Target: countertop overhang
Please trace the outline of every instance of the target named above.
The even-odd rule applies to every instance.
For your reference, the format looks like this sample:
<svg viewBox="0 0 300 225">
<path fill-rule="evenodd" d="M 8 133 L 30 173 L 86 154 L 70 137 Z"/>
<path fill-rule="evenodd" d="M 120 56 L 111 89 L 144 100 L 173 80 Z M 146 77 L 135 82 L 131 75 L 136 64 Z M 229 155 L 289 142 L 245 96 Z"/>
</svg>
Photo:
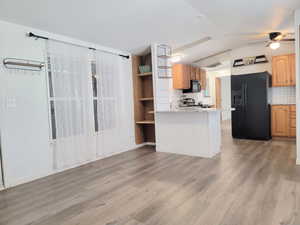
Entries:
<svg viewBox="0 0 300 225">
<path fill-rule="evenodd" d="M 199 113 L 208 112 L 206 113 L 212 112 L 216 112 L 229 111 L 233 111 L 236 109 L 232 108 L 226 109 L 210 108 L 185 108 L 183 109 L 164 110 L 159 110 L 154 112 L 159 113 L 193 113 L 197 112 L 195 113 Z"/>
</svg>

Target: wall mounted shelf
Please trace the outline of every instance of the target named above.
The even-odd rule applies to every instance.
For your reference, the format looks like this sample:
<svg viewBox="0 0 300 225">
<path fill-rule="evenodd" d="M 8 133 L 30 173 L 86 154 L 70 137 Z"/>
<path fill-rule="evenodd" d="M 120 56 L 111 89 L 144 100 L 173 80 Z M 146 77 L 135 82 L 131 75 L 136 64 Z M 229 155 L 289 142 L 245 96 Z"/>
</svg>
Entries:
<svg viewBox="0 0 300 225">
<path fill-rule="evenodd" d="M 238 59 L 234 60 L 233 67 L 237 67 L 248 66 L 256 64 L 268 63 L 269 62 L 266 56 L 264 55 L 258 55 L 260 56 L 251 57 L 247 57 L 240 59 Z"/>
</svg>

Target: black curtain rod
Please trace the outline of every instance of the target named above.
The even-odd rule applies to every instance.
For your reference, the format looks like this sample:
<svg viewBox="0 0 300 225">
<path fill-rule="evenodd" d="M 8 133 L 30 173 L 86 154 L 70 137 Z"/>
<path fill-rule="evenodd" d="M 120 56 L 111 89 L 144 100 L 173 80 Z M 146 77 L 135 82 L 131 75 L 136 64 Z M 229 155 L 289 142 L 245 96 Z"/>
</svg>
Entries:
<svg viewBox="0 0 300 225">
<path fill-rule="evenodd" d="M 38 39 L 51 40 L 47 37 L 45 37 L 43 36 L 37 35 L 31 32 L 30 33 L 29 31 L 28 36 L 31 37 Z M 128 55 L 117 54 L 118 56 L 129 59 L 131 57 Z M 96 48 L 88 47 L 88 49 L 96 51 L 97 50 Z M 83 45 L 82 47 L 84 47 Z M 105 52 L 107 52 L 106 50 Z M 110 51 L 109 53 L 111 53 Z"/>
</svg>

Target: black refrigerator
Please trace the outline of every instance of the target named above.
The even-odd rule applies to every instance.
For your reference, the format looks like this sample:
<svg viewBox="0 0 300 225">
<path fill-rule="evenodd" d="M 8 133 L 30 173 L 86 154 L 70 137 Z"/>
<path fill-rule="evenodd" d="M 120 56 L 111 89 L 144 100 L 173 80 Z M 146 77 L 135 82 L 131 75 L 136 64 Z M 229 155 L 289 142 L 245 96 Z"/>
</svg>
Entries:
<svg viewBox="0 0 300 225">
<path fill-rule="evenodd" d="M 268 103 L 268 91 L 270 80 L 270 74 L 267 72 L 261 72 L 263 73 L 258 73 L 242 75 L 231 75 L 231 104 L 235 111 L 232 111 L 232 134 L 233 138 L 247 139 L 262 140 L 267 140 L 271 139 L 270 112 L 270 106 Z"/>
</svg>

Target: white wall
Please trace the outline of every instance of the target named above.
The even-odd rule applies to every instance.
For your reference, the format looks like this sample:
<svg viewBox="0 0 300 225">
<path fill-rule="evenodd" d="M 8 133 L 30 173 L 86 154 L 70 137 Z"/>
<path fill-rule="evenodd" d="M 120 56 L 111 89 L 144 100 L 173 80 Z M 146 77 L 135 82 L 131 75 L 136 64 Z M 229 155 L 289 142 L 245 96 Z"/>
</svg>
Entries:
<svg viewBox="0 0 300 225">
<path fill-rule="evenodd" d="M 222 76 L 224 77 L 220 77 L 221 81 L 221 107 L 224 109 L 230 109 L 231 107 L 231 77 L 229 76 Z M 222 111 L 222 120 L 230 120 L 231 118 L 231 111 L 227 110 L 223 110 L 225 111 Z"/>
<path fill-rule="evenodd" d="M 297 160 L 297 164 L 300 165 L 300 122 L 300 107 L 299 103 L 300 99 L 300 88 L 299 90 L 300 84 L 300 32 L 300 9 L 298 9 L 295 13 L 295 24 L 296 44 L 296 95 L 297 119 Z"/>
<path fill-rule="evenodd" d="M 50 150 L 49 141 L 47 94 L 45 73 L 38 73 L 34 74 L 21 72 L 10 71 L 6 69 L 1 65 L 0 79 L 1 113 L 1 139 L 5 179 L 6 185 L 9 186 L 47 175 L 52 172 L 52 154 Z M 0 40 L 0 52 L 1 62 L 4 57 L 20 58 L 44 61 L 44 42 L 25 37 L 25 33 L 29 31 L 24 27 L 16 26 L 2 22 L 0 24 L 1 29 Z"/>
<path fill-rule="evenodd" d="M 33 74 L 29 72 L 17 72 L 6 69 L 0 64 L 0 96 L 1 102 L 0 121 L 2 149 L 6 188 L 12 186 L 32 180 L 55 172 L 53 169 L 53 154 L 50 146 L 47 89 L 46 75 L 44 71 L 40 73 Z M 129 54 L 123 52 L 70 38 L 26 27 L 0 21 L 0 52 L 1 62 L 4 57 L 11 57 L 36 60 L 41 61 L 45 61 L 45 41 L 26 37 L 26 33 L 30 31 L 62 40 L 123 54 Z M 133 101 L 132 92 L 131 60 L 128 60 L 128 64 L 124 66 L 124 82 L 127 82 L 122 91 L 128 102 L 126 112 L 123 116 L 124 121 L 128 121 L 128 129 L 124 137 L 115 137 L 124 143 L 124 151 L 136 146 L 134 142 L 133 116 L 132 101 Z"/>
<path fill-rule="evenodd" d="M 293 43 L 292 42 L 290 43 L 285 43 L 281 45 L 281 47 L 276 50 L 273 50 L 268 47 L 267 46 L 266 48 L 264 43 L 262 44 L 250 45 L 240 48 L 231 51 L 231 65 L 233 65 L 234 60 L 246 57 L 249 57 L 261 55 L 266 55 L 269 61 L 269 63 L 261 64 L 256 64 L 247 66 L 239 67 L 232 67 L 231 72 L 232 70 L 232 75 L 237 75 L 250 73 L 254 73 L 268 71 L 271 75 L 272 73 L 272 56 L 287 54 L 295 52 L 295 48 Z"/>
<path fill-rule="evenodd" d="M 213 70 L 207 71 L 207 75 L 209 80 L 209 86 L 210 100 L 212 105 L 214 105 L 216 104 L 216 100 L 215 79 L 218 77 L 223 77 L 230 76 L 231 74 L 231 69 L 229 68 L 221 68 L 223 69 Z M 231 92 L 231 89 L 229 89 L 228 92 Z"/>
</svg>

